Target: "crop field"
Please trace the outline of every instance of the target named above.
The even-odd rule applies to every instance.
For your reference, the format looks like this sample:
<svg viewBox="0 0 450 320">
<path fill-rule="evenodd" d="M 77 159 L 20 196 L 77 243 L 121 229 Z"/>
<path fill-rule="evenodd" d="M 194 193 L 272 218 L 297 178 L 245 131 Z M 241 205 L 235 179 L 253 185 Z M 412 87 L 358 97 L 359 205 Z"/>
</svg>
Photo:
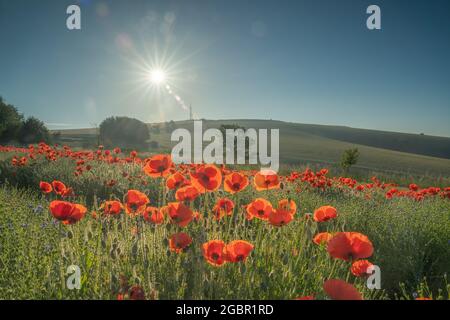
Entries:
<svg viewBox="0 0 450 320">
<path fill-rule="evenodd" d="M 42 143 L 24 148 L 0 147 L 0 299 L 321 299 L 449 299 L 450 287 L 446 278 L 450 268 L 450 188 L 416 183 L 396 184 L 374 176 L 362 180 L 336 175 L 326 168 L 291 167 L 279 173 L 211 165 L 175 165 L 168 154 L 151 155 L 112 149 L 76 150 L 66 146 L 50 146 Z"/>
</svg>

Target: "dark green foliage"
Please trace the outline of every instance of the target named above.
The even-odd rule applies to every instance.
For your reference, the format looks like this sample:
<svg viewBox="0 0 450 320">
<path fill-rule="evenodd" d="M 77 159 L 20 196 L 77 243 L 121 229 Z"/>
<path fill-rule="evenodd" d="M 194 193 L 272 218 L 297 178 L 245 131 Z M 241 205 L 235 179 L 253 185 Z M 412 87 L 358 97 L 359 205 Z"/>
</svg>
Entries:
<svg viewBox="0 0 450 320">
<path fill-rule="evenodd" d="M 42 142 L 46 142 L 46 143 L 50 142 L 50 134 L 44 123 L 38 119 L 33 117 L 29 117 L 23 124 L 19 130 L 18 139 L 22 144 L 30 144 Z"/>
<path fill-rule="evenodd" d="M 23 120 L 23 116 L 18 112 L 17 108 L 12 105 L 8 104 L 0 97 L 0 142 L 8 142 L 16 139 L 18 133 L 22 125 Z"/>
<path fill-rule="evenodd" d="M 351 166 L 355 165 L 357 162 L 359 157 L 359 153 L 358 148 L 352 148 L 354 149 L 349 149 L 345 150 L 342 156 L 341 165 L 341 166 L 345 173 L 347 173 Z"/>
<path fill-rule="evenodd" d="M 135 148 L 141 149 L 147 147 L 147 142 L 150 138 L 149 130 L 146 124 L 134 118 L 122 117 L 109 117 L 100 124 L 100 135 L 101 143 L 108 147 Z"/>
</svg>

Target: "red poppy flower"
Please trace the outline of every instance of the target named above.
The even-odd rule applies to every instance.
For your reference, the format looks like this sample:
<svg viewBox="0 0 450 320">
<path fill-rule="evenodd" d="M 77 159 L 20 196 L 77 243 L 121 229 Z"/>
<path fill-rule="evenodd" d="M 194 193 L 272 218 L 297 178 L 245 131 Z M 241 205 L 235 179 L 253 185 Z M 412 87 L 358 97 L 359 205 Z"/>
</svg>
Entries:
<svg viewBox="0 0 450 320">
<path fill-rule="evenodd" d="M 56 180 L 52 182 L 53 190 L 54 188 L 55 193 L 59 195 L 63 195 L 66 189 L 66 188 L 65 184 L 60 181 Z"/>
<path fill-rule="evenodd" d="M 337 211 L 334 207 L 330 206 L 322 206 L 314 211 L 314 220 L 317 222 L 324 222 L 337 217 Z"/>
<path fill-rule="evenodd" d="M 145 293 L 142 287 L 136 285 L 130 288 L 129 296 L 130 300 L 145 300 Z"/>
<path fill-rule="evenodd" d="M 275 210 L 272 210 L 269 214 L 268 220 L 271 225 L 280 227 L 285 225 L 289 223 L 293 220 L 294 216 L 291 212 L 291 211 L 281 208 L 279 208 Z"/>
<path fill-rule="evenodd" d="M 168 213 L 172 222 L 176 224 L 181 227 L 184 227 L 188 225 L 193 218 L 193 213 L 190 208 L 181 202 L 173 202 L 168 204 Z"/>
<path fill-rule="evenodd" d="M 334 300 L 363 300 L 361 295 L 357 289 L 352 285 L 342 280 L 335 279 L 331 279 L 326 281 L 323 285 L 324 290 L 329 297 Z"/>
<path fill-rule="evenodd" d="M 87 211 L 87 208 L 82 205 L 78 204 L 74 204 L 69 202 L 63 201 L 55 200 L 50 203 L 50 211 L 54 218 L 61 221 L 65 224 L 73 224 L 77 222 L 82 219 Z"/>
<path fill-rule="evenodd" d="M 226 175 L 224 179 L 224 190 L 232 194 L 236 193 L 241 191 L 247 187 L 249 183 L 247 176 L 241 173 L 237 172 L 233 172 L 233 173 Z"/>
<path fill-rule="evenodd" d="M 165 177 L 170 174 L 170 170 L 172 166 L 172 162 L 171 157 L 170 155 L 159 154 L 152 157 L 146 160 L 146 163 L 144 167 L 144 172 L 149 176 L 154 178 L 161 177 Z"/>
<path fill-rule="evenodd" d="M 150 222 L 154 224 L 162 224 L 164 221 L 164 214 L 162 211 L 155 207 L 147 206 L 143 214 L 144 220 L 148 222 Z"/>
<path fill-rule="evenodd" d="M 203 255 L 204 257 L 208 263 L 214 266 L 219 266 L 223 265 L 226 261 L 225 247 L 225 243 L 223 241 L 219 240 L 212 240 L 208 242 L 203 244 L 202 249 Z"/>
<path fill-rule="evenodd" d="M 52 185 L 49 183 L 41 181 L 39 187 L 40 185 L 40 188 L 42 192 L 47 194 L 52 192 L 53 190 Z"/>
<path fill-rule="evenodd" d="M 50 211 L 54 218 L 61 221 L 67 220 L 70 216 L 73 208 L 73 204 L 69 202 L 63 201 L 55 200 L 51 202 L 49 207 Z"/>
<path fill-rule="evenodd" d="M 149 200 L 147 196 L 143 193 L 139 191 L 135 190 L 128 190 L 126 197 L 125 206 L 125 210 L 128 215 L 132 216 L 136 216 L 142 214 L 145 210 L 146 206 L 149 202 Z"/>
<path fill-rule="evenodd" d="M 86 212 L 87 212 L 87 208 L 80 204 L 73 204 L 73 209 L 68 219 L 63 221 L 64 224 L 73 224 L 79 221 L 84 217 Z"/>
<path fill-rule="evenodd" d="M 192 185 L 197 188 L 198 191 L 202 193 L 209 191 L 215 191 L 219 189 L 222 182 L 222 174 L 220 170 L 216 166 L 212 165 L 202 165 L 197 168 L 195 172 L 191 174 L 192 181 Z"/>
<path fill-rule="evenodd" d="M 265 190 L 276 189 L 280 188 L 280 182 L 279 177 L 274 171 L 270 170 L 262 170 L 256 174 L 253 181 L 254 182 L 254 186 L 257 191 L 261 191 Z"/>
<path fill-rule="evenodd" d="M 180 253 L 184 251 L 192 242 L 192 238 L 187 234 L 183 232 L 181 232 L 171 236 L 169 240 L 169 245 L 170 251 L 177 252 L 175 253 Z"/>
<path fill-rule="evenodd" d="M 252 244 L 246 241 L 242 240 L 235 240 L 227 244 L 225 248 L 226 256 L 226 260 L 229 262 L 238 262 L 245 261 L 249 254 L 250 254 L 254 247 Z"/>
<path fill-rule="evenodd" d="M 358 277 L 368 276 L 366 275 L 368 275 L 367 271 L 369 267 L 373 266 L 373 264 L 367 260 L 357 260 L 352 263 L 351 270 L 352 274 Z"/>
<path fill-rule="evenodd" d="M 332 237 L 328 242 L 327 249 L 330 255 L 335 258 L 346 260 L 346 261 L 351 260 L 361 259 L 370 257 L 373 253 L 373 246 L 368 237 L 360 233 L 354 232 L 339 232 Z"/>
<path fill-rule="evenodd" d="M 190 181 L 186 179 L 184 175 L 177 171 L 178 172 L 176 172 L 168 177 L 166 181 L 166 187 L 170 190 L 178 189 L 179 188 L 185 186 L 185 185 L 190 183 Z"/>
<path fill-rule="evenodd" d="M 426 297 L 419 297 L 414 300 L 434 300 L 432 298 Z"/>
<path fill-rule="evenodd" d="M 122 211 L 123 207 L 120 201 L 114 200 L 110 200 L 112 201 L 105 201 L 101 207 L 99 208 L 102 209 L 103 209 L 103 213 L 109 215 L 119 215 Z"/>
<path fill-rule="evenodd" d="M 284 199 L 282 200 L 280 200 L 278 205 L 278 209 L 287 211 L 291 214 L 293 215 L 296 213 L 297 207 L 296 203 L 292 200 Z"/>
<path fill-rule="evenodd" d="M 287 224 L 291 222 L 294 218 L 294 217 L 297 207 L 294 201 L 286 199 L 282 199 L 284 200 L 279 201 L 279 205 L 277 209 L 269 213 L 268 219 L 269 223 L 275 226 L 282 226 Z"/>
<path fill-rule="evenodd" d="M 175 196 L 176 200 L 179 201 L 190 201 L 188 202 L 195 200 L 199 195 L 200 194 L 198 190 L 194 186 L 188 185 L 177 190 Z"/>
<path fill-rule="evenodd" d="M 218 220 L 222 218 L 223 216 L 227 215 L 231 215 L 235 206 L 233 201 L 227 198 L 222 198 L 218 200 L 213 209 L 214 214 L 216 219 Z"/>
<path fill-rule="evenodd" d="M 247 205 L 246 209 L 247 213 L 247 219 L 252 220 L 250 219 L 257 218 L 263 220 L 268 220 L 269 216 L 269 215 L 273 210 L 273 208 L 270 202 L 262 198 L 258 198 L 254 200 L 254 201 Z"/>
<path fill-rule="evenodd" d="M 334 236 L 330 233 L 326 232 L 323 232 L 318 234 L 313 238 L 313 242 L 319 245 L 321 244 L 325 244 Z"/>
</svg>

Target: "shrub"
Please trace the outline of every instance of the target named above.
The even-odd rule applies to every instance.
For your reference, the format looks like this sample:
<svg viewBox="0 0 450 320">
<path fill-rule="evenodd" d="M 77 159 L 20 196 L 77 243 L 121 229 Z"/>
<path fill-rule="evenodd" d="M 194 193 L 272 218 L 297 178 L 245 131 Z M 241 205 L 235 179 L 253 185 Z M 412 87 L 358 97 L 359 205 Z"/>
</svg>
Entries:
<svg viewBox="0 0 450 320">
<path fill-rule="evenodd" d="M 357 163 L 359 156 L 359 152 L 358 148 L 352 148 L 354 149 L 349 149 L 345 150 L 342 156 L 341 165 L 341 166 L 345 173 L 347 173 L 351 166 L 355 165 Z"/>
<path fill-rule="evenodd" d="M 18 133 L 22 125 L 23 120 L 23 116 L 18 112 L 17 108 L 12 105 L 8 104 L 0 97 L 0 142 L 7 142 L 16 139 Z"/>
<path fill-rule="evenodd" d="M 42 142 L 50 142 L 50 135 L 49 131 L 45 125 L 42 121 L 38 119 L 33 117 L 29 117 L 23 124 L 19 130 L 18 139 L 21 143 L 26 144 Z"/>
<path fill-rule="evenodd" d="M 101 141 L 105 146 L 110 147 L 117 146 L 123 148 L 144 148 L 147 146 L 147 142 L 150 138 L 149 130 L 146 124 L 134 118 L 122 117 L 109 117 L 100 124 L 100 137 Z"/>
</svg>

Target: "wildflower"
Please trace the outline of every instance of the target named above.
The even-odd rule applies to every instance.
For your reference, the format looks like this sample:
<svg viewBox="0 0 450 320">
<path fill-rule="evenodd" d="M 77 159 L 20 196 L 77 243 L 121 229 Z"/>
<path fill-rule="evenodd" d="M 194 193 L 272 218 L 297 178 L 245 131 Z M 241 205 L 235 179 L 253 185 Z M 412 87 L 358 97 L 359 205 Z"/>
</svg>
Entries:
<svg viewBox="0 0 450 320">
<path fill-rule="evenodd" d="M 155 224 L 162 224 L 164 221 L 164 215 L 162 211 L 155 207 L 148 206 L 145 210 L 143 214 L 144 220 Z"/>
<path fill-rule="evenodd" d="M 269 219 L 269 215 L 273 210 L 272 204 L 269 201 L 262 198 L 258 198 L 246 206 L 247 215 L 247 219 L 252 220 L 250 219 L 257 218 L 263 220 L 267 220 Z"/>
<path fill-rule="evenodd" d="M 178 189 L 179 188 L 185 186 L 185 185 L 190 183 L 189 180 L 186 179 L 184 175 L 177 171 L 178 172 L 176 172 L 168 177 L 166 181 L 166 187 L 170 190 Z"/>
<path fill-rule="evenodd" d="M 246 241 L 242 240 L 235 240 L 226 245 L 225 250 L 226 256 L 226 260 L 229 262 L 238 262 L 245 261 L 248 256 L 254 248 L 254 246 L 250 243 Z"/>
<path fill-rule="evenodd" d="M 334 207 L 330 206 L 322 206 L 314 211 L 314 221 L 319 222 L 324 222 L 337 217 L 337 211 Z"/>
<path fill-rule="evenodd" d="M 53 190 L 52 185 L 49 183 L 41 181 L 39 186 L 42 192 L 47 194 L 52 192 Z"/>
<path fill-rule="evenodd" d="M 324 232 L 317 234 L 313 239 L 313 241 L 314 243 L 319 245 L 321 244 L 328 243 L 329 240 L 333 237 L 331 233 L 325 232 Z"/>
<path fill-rule="evenodd" d="M 367 270 L 368 270 L 369 267 L 373 266 L 373 264 L 367 260 L 357 260 L 352 263 L 351 270 L 352 274 L 358 277 L 367 276 L 368 274 Z"/>
<path fill-rule="evenodd" d="M 358 290 L 352 285 L 342 280 L 335 279 L 331 279 L 324 282 L 323 286 L 324 290 L 329 297 L 334 300 L 362 300 L 362 297 Z"/>
<path fill-rule="evenodd" d="M 146 163 L 144 167 L 144 173 L 153 178 L 161 177 L 165 177 L 169 175 L 170 173 L 170 169 L 172 166 L 172 161 L 170 155 L 166 155 L 160 154 L 152 157 L 146 160 Z"/>
<path fill-rule="evenodd" d="M 226 261 L 225 248 L 225 244 L 223 241 L 219 240 L 212 240 L 203 244 L 202 249 L 203 255 L 207 262 L 212 265 L 215 266 L 219 266 L 223 265 Z"/>
<path fill-rule="evenodd" d="M 241 173 L 237 172 L 233 172 L 233 173 L 226 175 L 224 179 L 224 190 L 232 194 L 236 193 L 241 191 L 247 187 L 249 183 L 247 176 Z"/>
<path fill-rule="evenodd" d="M 143 213 L 149 201 L 148 197 L 143 193 L 139 191 L 135 190 L 128 190 L 126 197 L 125 208 L 126 213 L 130 215 L 130 216 L 134 216 L 139 215 Z"/>
<path fill-rule="evenodd" d="M 370 257 L 373 253 L 373 246 L 368 237 L 360 233 L 354 232 L 339 232 L 332 237 L 328 242 L 327 248 L 328 252 L 332 257 L 345 260 L 353 260 L 366 258 Z"/>
<path fill-rule="evenodd" d="M 100 208 L 101 209 L 103 209 L 103 213 L 109 215 L 119 215 L 122 211 L 123 208 L 122 203 L 116 200 L 111 200 L 113 201 L 105 201 Z"/>
<path fill-rule="evenodd" d="M 227 215 L 231 215 L 235 206 L 233 201 L 227 198 L 221 198 L 220 200 L 219 198 L 213 209 L 214 214 L 216 219 L 218 220 L 222 218 L 223 216 Z"/>
<path fill-rule="evenodd" d="M 129 295 L 130 300 L 145 300 L 145 293 L 141 286 L 136 285 L 130 288 Z"/>
<path fill-rule="evenodd" d="M 177 201 L 190 201 L 188 202 L 195 200 L 199 195 L 199 191 L 194 186 L 188 185 L 186 186 L 181 188 L 176 191 L 175 197 Z"/>
<path fill-rule="evenodd" d="M 281 226 L 285 225 L 289 223 L 294 219 L 294 215 L 297 207 L 294 201 L 285 199 L 284 199 L 279 202 L 279 205 L 277 209 L 270 212 L 268 217 L 269 223 L 275 226 Z"/>
<path fill-rule="evenodd" d="M 183 232 L 181 232 L 171 236 L 169 240 L 169 245 L 170 251 L 177 252 L 175 253 L 180 253 L 184 251 L 192 242 L 192 238 L 187 234 Z"/>
<path fill-rule="evenodd" d="M 168 204 L 168 212 L 169 216 L 173 223 L 177 224 L 178 226 L 183 227 L 187 226 L 193 218 L 193 213 L 191 209 L 181 202 L 173 202 Z"/>
<path fill-rule="evenodd" d="M 253 180 L 255 189 L 258 191 L 268 190 L 273 189 L 279 189 L 280 187 L 280 181 L 278 176 L 274 171 L 270 170 L 262 170 L 255 175 Z"/>
<path fill-rule="evenodd" d="M 202 193 L 209 191 L 209 192 L 218 190 L 222 182 L 222 174 L 220 170 L 216 166 L 212 165 L 202 165 L 197 168 L 195 172 L 191 174 L 192 181 L 192 185 L 197 188 L 198 191 Z"/>
<path fill-rule="evenodd" d="M 60 181 L 56 180 L 52 182 L 52 186 L 56 194 L 61 195 L 63 195 L 66 190 L 66 188 L 65 184 Z"/>
<path fill-rule="evenodd" d="M 82 205 L 78 204 L 74 204 L 69 202 L 63 201 L 55 200 L 50 203 L 50 211 L 54 218 L 61 221 L 65 224 L 73 224 L 77 222 L 83 218 L 87 210 L 87 208 Z"/>
</svg>

